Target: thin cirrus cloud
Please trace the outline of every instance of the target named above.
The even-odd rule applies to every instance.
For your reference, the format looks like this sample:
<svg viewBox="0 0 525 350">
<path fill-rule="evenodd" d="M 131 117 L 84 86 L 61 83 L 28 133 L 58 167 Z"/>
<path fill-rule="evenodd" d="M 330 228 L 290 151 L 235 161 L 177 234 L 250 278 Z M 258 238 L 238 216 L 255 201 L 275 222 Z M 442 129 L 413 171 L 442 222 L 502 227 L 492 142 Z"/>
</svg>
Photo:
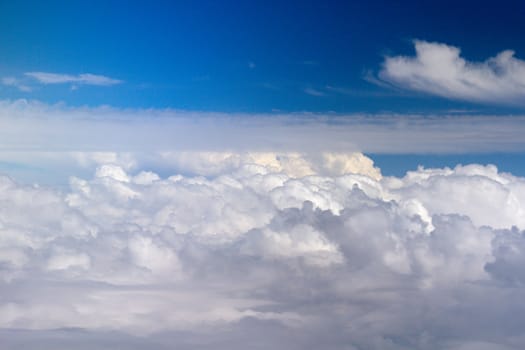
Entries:
<svg viewBox="0 0 525 350">
<path fill-rule="evenodd" d="M 451 99 L 493 104 L 521 106 L 525 105 L 525 61 L 515 57 L 515 52 L 511 50 L 506 50 L 482 62 L 469 61 L 462 57 L 460 48 L 440 43 L 415 40 L 414 44 L 416 53 L 415 57 L 399 56 L 387 57 L 384 62 L 379 77 L 384 81 L 404 89 L 426 93 Z"/>
<path fill-rule="evenodd" d="M 326 93 L 322 91 L 312 88 L 307 88 L 303 89 L 304 92 L 305 93 L 312 96 L 321 97 L 326 96 Z"/>
<path fill-rule="evenodd" d="M 81 85 L 102 86 L 112 86 L 123 83 L 123 81 L 105 76 L 88 73 L 79 74 L 77 75 L 63 74 L 44 72 L 25 72 L 22 77 L 15 77 L 11 76 L 3 77 L 0 81 L 2 85 L 15 88 L 23 92 L 30 92 L 34 90 L 36 84 L 44 85 L 67 84 L 71 85 L 72 90 Z"/>
<path fill-rule="evenodd" d="M 6 77 L 2 78 L 2 84 L 6 86 L 11 86 L 16 88 L 21 91 L 25 92 L 29 92 L 32 90 L 31 87 L 25 84 L 19 79 L 12 77 Z"/>
<path fill-rule="evenodd" d="M 21 80 L 14 77 L 5 77 L 1 79 L 1 83 L 6 86 L 14 87 L 21 91 L 25 92 L 29 92 L 32 91 L 32 88 L 23 82 Z"/>
<path fill-rule="evenodd" d="M 67 83 L 88 85 L 103 86 L 110 86 L 122 83 L 123 81 L 121 80 L 110 78 L 106 76 L 87 73 L 75 75 L 63 74 L 52 73 L 44 72 L 28 72 L 23 75 L 36 79 L 39 83 L 46 84 L 67 84 Z"/>
</svg>

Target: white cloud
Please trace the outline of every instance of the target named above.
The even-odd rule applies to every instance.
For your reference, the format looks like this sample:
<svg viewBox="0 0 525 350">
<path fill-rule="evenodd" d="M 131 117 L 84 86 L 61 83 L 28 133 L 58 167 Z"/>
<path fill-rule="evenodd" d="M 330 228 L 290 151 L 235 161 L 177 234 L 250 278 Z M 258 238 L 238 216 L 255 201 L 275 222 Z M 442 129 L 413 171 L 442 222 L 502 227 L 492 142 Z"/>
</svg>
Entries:
<svg viewBox="0 0 525 350">
<path fill-rule="evenodd" d="M 304 88 L 303 91 L 307 94 L 312 96 L 321 97 L 326 96 L 326 93 L 322 91 L 312 88 Z"/>
<path fill-rule="evenodd" d="M 289 230 L 285 230 L 277 232 L 267 228 L 260 230 L 255 230 L 247 234 L 245 241 L 241 248 L 241 253 L 259 257 L 272 259 L 279 258 L 304 258 L 305 262 L 309 264 L 323 266 L 328 266 L 332 264 L 341 264 L 343 261 L 343 256 L 339 251 L 337 246 L 329 241 L 325 236 L 308 225 L 300 224 Z"/>
<path fill-rule="evenodd" d="M 27 349 L 110 348 L 122 335 L 133 349 L 194 348 L 197 341 L 201 348 L 238 349 L 254 343 L 275 348 L 298 349 L 309 347 L 365 349 L 469 349 L 479 345 L 487 348 L 520 349 L 525 343 L 520 327 L 525 317 L 525 276 L 520 270 L 525 258 L 525 179 L 498 172 L 493 166 L 468 165 L 449 169 L 418 169 L 401 178 L 381 177 L 364 155 L 249 153 L 195 153 L 169 156 L 177 161 L 180 172 L 163 177 L 152 172 L 127 170 L 114 163 L 128 158 L 100 153 L 93 157 L 99 168 L 88 178 L 72 177 L 68 188 L 59 189 L 22 185 L 2 176 L 0 182 L 0 340 L 7 350 L 17 348 L 16 340 L 22 331 Z M 295 171 L 289 163 L 308 170 Z M 208 176 L 185 175 L 201 171 Z"/>
<path fill-rule="evenodd" d="M 28 92 L 32 91 L 32 88 L 20 80 L 16 78 L 12 77 L 3 77 L 1 81 L 3 85 L 8 86 L 15 87 L 19 90 L 23 92 Z"/>
<path fill-rule="evenodd" d="M 8 152 L 131 152 L 210 151 L 260 152 L 271 151 L 309 153 L 361 151 L 367 153 L 449 153 L 525 151 L 525 116 L 477 116 L 473 115 L 445 116 L 398 115 L 394 114 L 368 115 L 293 114 L 234 114 L 152 109 L 122 109 L 107 107 L 69 107 L 61 104 L 49 105 L 33 101 L 18 100 L 14 101 L 0 101 L 0 151 Z"/>
<path fill-rule="evenodd" d="M 386 58 L 380 75 L 382 79 L 400 87 L 453 99 L 464 100 L 485 103 L 491 103 L 517 105 L 522 105 L 525 100 L 525 61 L 515 57 L 514 51 L 506 50 L 482 62 L 471 62 L 460 56 L 460 49 L 449 45 L 416 40 L 414 42 L 416 53 L 416 57 L 396 56 Z"/>
<path fill-rule="evenodd" d="M 317 174 L 330 175 L 340 175 L 348 173 L 355 173 L 364 174 L 378 180 L 381 176 L 380 170 L 374 167 L 371 159 L 360 153 L 323 152 L 311 154 L 307 154 L 296 152 L 232 152 L 173 151 L 171 152 L 161 152 L 159 155 L 163 164 L 170 165 L 175 168 L 206 176 L 215 175 L 239 169 L 244 164 L 251 164 L 264 167 L 274 172 L 282 172 L 291 177 L 300 177 Z"/>
<path fill-rule="evenodd" d="M 104 76 L 87 73 L 75 75 L 44 72 L 26 72 L 25 75 L 34 79 L 43 84 L 63 84 L 67 83 L 89 85 L 104 86 L 108 86 L 120 84 L 124 81 L 115 79 Z"/>
<path fill-rule="evenodd" d="M 234 115 L 158 110 L 126 110 L 111 108 L 78 108 L 21 101 L 0 101 L 0 161 L 18 165 L 19 173 L 37 174 L 47 168 L 51 178 L 69 174 L 69 184 L 59 186 L 25 185 L 0 175 L 0 342 L 4 349 L 82 349 L 111 349 L 116 342 L 131 349 L 245 349 L 248 343 L 276 349 L 469 349 L 477 346 L 498 349 L 523 349 L 522 325 L 525 320 L 525 273 L 525 178 L 499 172 L 494 166 L 467 165 L 449 169 L 417 169 L 400 178 L 384 177 L 371 159 L 356 150 L 398 152 L 415 148 L 419 151 L 506 149 L 523 150 L 524 117 L 478 116 L 465 117 L 280 115 Z"/>
<path fill-rule="evenodd" d="M 53 255 L 48 261 L 47 265 L 47 269 L 52 270 L 63 270 L 71 268 L 80 268 L 85 270 L 90 267 L 90 257 L 86 254 L 58 253 L 60 254 Z"/>
</svg>

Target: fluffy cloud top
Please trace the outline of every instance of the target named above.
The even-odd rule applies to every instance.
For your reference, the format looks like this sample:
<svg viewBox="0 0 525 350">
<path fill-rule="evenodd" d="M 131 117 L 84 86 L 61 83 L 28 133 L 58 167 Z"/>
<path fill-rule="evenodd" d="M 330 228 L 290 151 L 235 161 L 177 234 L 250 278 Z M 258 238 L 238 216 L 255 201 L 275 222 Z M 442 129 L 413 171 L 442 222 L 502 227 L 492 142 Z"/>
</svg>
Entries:
<svg viewBox="0 0 525 350">
<path fill-rule="evenodd" d="M 524 105 L 525 97 L 525 61 L 515 57 L 513 51 L 507 50 L 483 62 L 470 62 L 461 57 L 459 48 L 447 45 L 416 40 L 414 43 L 416 52 L 416 57 L 395 56 L 386 58 L 379 76 L 383 79 L 403 88 L 423 92 L 448 98 L 486 103 L 493 103 L 519 105 Z"/>
<path fill-rule="evenodd" d="M 117 343 L 131 349 L 244 349 L 248 347 L 287 349 L 522 349 L 525 344 L 522 327 L 525 316 L 525 276 L 521 267 L 525 261 L 525 179 L 498 172 L 494 166 L 469 165 L 448 169 L 418 169 L 401 178 L 382 177 L 371 161 L 361 154 L 327 154 L 320 156 L 292 153 L 171 153 L 164 156 L 179 164 L 180 173 L 165 177 L 148 171 L 131 172 L 116 163 L 128 157 L 97 155 L 98 168 L 90 178 L 72 177 L 68 188 L 59 190 L 44 187 L 22 185 L 4 176 L 0 177 L 0 337 L 3 349 L 112 349 Z"/>
</svg>

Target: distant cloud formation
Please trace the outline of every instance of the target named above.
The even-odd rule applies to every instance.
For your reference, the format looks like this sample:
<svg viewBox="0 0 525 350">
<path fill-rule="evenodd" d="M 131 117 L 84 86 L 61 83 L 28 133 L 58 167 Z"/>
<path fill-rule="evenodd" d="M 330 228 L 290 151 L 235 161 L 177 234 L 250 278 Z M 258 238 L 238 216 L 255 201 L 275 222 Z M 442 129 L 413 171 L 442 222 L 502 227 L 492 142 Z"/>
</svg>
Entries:
<svg viewBox="0 0 525 350">
<path fill-rule="evenodd" d="M 91 74 L 89 73 L 74 75 L 43 72 L 28 72 L 24 75 L 36 79 L 39 83 L 46 84 L 60 84 L 69 83 L 89 85 L 102 86 L 109 86 L 119 84 L 123 82 L 122 80 L 119 80 L 100 75 Z"/>
<path fill-rule="evenodd" d="M 387 57 L 383 63 L 383 67 L 379 75 L 381 79 L 401 88 L 417 91 L 452 99 L 491 104 L 525 105 L 525 61 L 515 57 L 514 51 L 510 50 L 503 51 L 483 62 L 471 62 L 462 57 L 460 49 L 456 47 L 444 44 L 414 40 L 416 57 L 399 56 Z"/>
<path fill-rule="evenodd" d="M 25 151 L 41 150 L 52 151 L 160 151 L 176 149 L 182 151 L 261 151 L 320 152 L 331 151 L 399 154 L 404 153 L 445 153 L 525 151 L 525 116 L 479 115 L 464 114 L 433 116 L 385 114 L 370 115 L 358 114 L 345 115 L 316 113 L 276 113 L 264 114 L 197 112 L 168 109 L 127 109 L 107 107 L 71 107 L 61 104 L 51 105 L 39 102 L 20 99 L 13 101 L 0 101 L 0 150 Z"/>
<path fill-rule="evenodd" d="M 361 152 L 441 152 L 525 149 L 523 116 L 441 116 L 206 113 L 165 109 L 138 109 L 75 107 L 24 100 L 0 101 L 0 164 L 11 176 L 0 175 L 0 343 L 5 350 L 115 349 L 115 343 L 136 350 L 202 349 L 225 350 L 247 349 L 247 344 L 274 349 L 463 350 L 467 349 L 522 350 L 525 344 L 521 326 L 525 320 L 525 178 L 498 171 L 495 166 L 474 164 L 440 169 L 416 169 L 401 177 L 384 176 L 372 160 Z M 51 185 L 37 179 L 47 171 Z M 26 173 L 36 176 L 24 182 Z M 52 182 L 62 174 L 65 180 Z"/>
<path fill-rule="evenodd" d="M 6 86 L 9 86 L 14 87 L 23 92 L 28 92 L 32 91 L 32 88 L 24 83 L 19 79 L 12 77 L 5 77 L 1 79 L 2 84 Z"/>
<path fill-rule="evenodd" d="M 179 163 L 180 172 L 162 176 L 146 169 L 131 171 L 117 164 L 119 157 L 99 153 L 91 159 L 99 163 L 90 178 L 71 177 L 69 188 L 58 190 L 46 187 L 22 185 L 0 175 L 0 340 L 3 349 L 53 350 L 80 349 L 112 349 L 117 342 L 131 349 L 246 349 L 247 343 L 274 349 L 368 349 L 372 350 L 433 349 L 523 349 L 522 325 L 525 320 L 525 275 L 522 268 L 525 258 L 525 179 L 498 172 L 494 166 L 469 165 L 448 169 L 418 169 L 401 178 L 383 177 L 370 159 L 360 154 L 326 154 L 318 159 L 298 154 L 271 153 L 170 153 L 163 156 Z"/>
<path fill-rule="evenodd" d="M 34 90 L 35 83 L 38 84 L 48 85 L 53 84 L 69 84 L 72 90 L 76 90 L 80 85 L 103 86 L 111 86 L 124 83 L 124 81 L 100 75 L 85 73 L 76 75 L 41 72 L 26 72 L 19 78 L 10 76 L 1 78 L 1 83 L 6 86 L 14 87 L 23 92 L 30 92 Z"/>
</svg>

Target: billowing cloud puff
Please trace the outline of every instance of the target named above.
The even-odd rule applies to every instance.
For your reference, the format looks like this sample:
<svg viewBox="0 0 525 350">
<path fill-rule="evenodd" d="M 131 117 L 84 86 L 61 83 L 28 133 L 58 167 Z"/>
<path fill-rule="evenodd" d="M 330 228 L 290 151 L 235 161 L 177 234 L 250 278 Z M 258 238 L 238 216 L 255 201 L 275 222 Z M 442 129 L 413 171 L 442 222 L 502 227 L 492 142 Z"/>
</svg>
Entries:
<svg viewBox="0 0 525 350">
<path fill-rule="evenodd" d="M 340 175 L 348 173 L 357 173 L 366 175 L 374 179 L 381 179 L 380 170 L 373 166 L 373 161 L 361 153 L 324 152 L 318 153 L 278 152 L 205 152 L 191 151 L 181 152 L 160 152 L 160 158 L 163 164 L 169 164 L 173 167 L 197 174 L 209 176 L 216 175 L 239 168 L 247 164 L 262 166 L 272 172 L 283 172 L 292 178 L 318 174 L 327 175 Z"/>
<path fill-rule="evenodd" d="M 483 62 L 470 62 L 461 57 L 459 48 L 443 44 L 416 40 L 415 43 L 416 57 L 395 56 L 386 58 L 380 73 L 381 78 L 400 87 L 453 99 L 464 100 L 485 103 L 495 103 L 517 105 L 522 105 L 525 100 L 525 61 L 515 57 L 515 53 L 510 50 L 506 50 Z"/>
<path fill-rule="evenodd" d="M 449 169 L 418 169 L 401 178 L 383 177 L 370 160 L 361 154 L 239 153 L 168 153 L 162 155 L 179 166 L 179 174 L 162 176 L 150 171 L 130 169 L 128 156 L 101 154 L 79 158 L 99 165 L 91 177 L 72 177 L 68 189 L 23 185 L 3 175 L 0 179 L 0 340 L 4 349 L 111 349 L 117 345 L 132 349 L 239 349 L 252 348 L 305 349 L 522 349 L 525 344 L 522 329 L 525 313 L 522 265 L 525 259 L 525 179 L 498 172 L 494 166 L 467 165 Z"/>
</svg>

